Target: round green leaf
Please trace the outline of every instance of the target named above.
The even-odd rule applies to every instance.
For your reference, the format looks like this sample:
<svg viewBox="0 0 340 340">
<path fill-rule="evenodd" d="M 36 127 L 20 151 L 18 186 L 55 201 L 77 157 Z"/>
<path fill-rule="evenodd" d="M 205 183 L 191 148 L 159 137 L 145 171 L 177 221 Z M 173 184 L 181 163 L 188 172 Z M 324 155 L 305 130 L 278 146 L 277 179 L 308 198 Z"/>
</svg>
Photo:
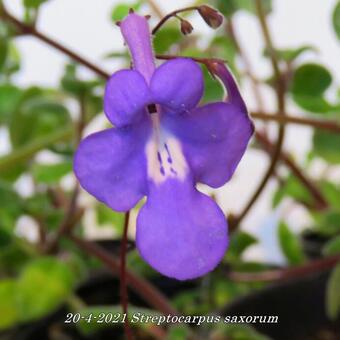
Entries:
<svg viewBox="0 0 340 340">
<path fill-rule="evenodd" d="M 162 54 L 168 51 L 172 45 L 174 45 L 179 42 L 182 37 L 182 36 L 178 27 L 166 27 L 159 31 L 155 37 L 154 38 L 153 43 L 155 51 L 158 54 Z"/>
<path fill-rule="evenodd" d="M 66 161 L 57 164 L 45 165 L 39 164 L 35 164 L 32 169 L 32 172 L 33 176 L 37 182 L 41 183 L 52 184 L 57 182 L 64 176 L 70 172 L 71 172 L 72 168 L 72 164 L 70 161 Z"/>
<path fill-rule="evenodd" d="M 68 110 L 62 104 L 47 96 L 40 88 L 31 88 L 24 92 L 23 98 L 11 118 L 10 127 L 10 135 L 13 146 L 16 147 L 23 145 L 30 141 L 49 134 L 60 128 L 67 126 L 71 122 Z"/>
<path fill-rule="evenodd" d="M 305 258 L 302 249 L 301 245 L 296 235 L 290 231 L 289 227 L 284 223 L 280 223 L 278 230 L 279 242 L 282 250 L 288 261 L 292 265 L 297 265 L 303 263 Z"/>
<path fill-rule="evenodd" d="M 335 164 L 340 163 L 340 134 L 334 134 L 319 130 L 315 130 L 313 137 L 313 154 L 322 158 L 327 162 Z"/>
<path fill-rule="evenodd" d="M 295 73 L 294 73 L 291 85 L 291 92 L 292 92 L 294 101 L 301 107 L 310 112 L 321 113 L 332 111 L 335 108 L 322 96 L 332 82 L 332 77 L 329 71 L 321 65 L 310 63 L 309 64 L 305 64 L 296 69 Z"/>
<path fill-rule="evenodd" d="M 339 40 L 340 38 L 340 1 L 338 1 L 334 9 L 333 16 L 333 26 L 336 34 Z"/>
<path fill-rule="evenodd" d="M 23 2 L 25 7 L 28 8 L 32 8 L 36 9 L 39 8 L 40 5 L 45 2 L 49 0 L 24 0 Z"/>
<path fill-rule="evenodd" d="M 339 290 L 340 284 L 340 264 L 338 264 L 334 269 L 331 274 L 328 281 L 327 285 L 326 298 L 326 307 L 327 313 L 330 318 L 334 320 L 336 319 L 340 312 L 340 288 Z"/>
<path fill-rule="evenodd" d="M 0 72 L 1 70 L 5 64 L 7 58 L 8 50 L 8 45 L 7 40 L 3 38 L 0 35 Z"/>
<path fill-rule="evenodd" d="M 330 256 L 338 254 L 340 254 L 340 235 L 336 237 L 327 242 L 323 248 L 323 250 L 322 251 L 325 256 Z"/>
<path fill-rule="evenodd" d="M 65 263 L 61 262 L 54 258 L 50 257 L 43 257 L 31 262 L 26 268 L 25 268 L 20 277 L 18 283 L 17 299 L 18 299 L 21 320 L 25 321 L 39 318 L 52 311 L 66 299 L 71 293 L 75 283 L 75 279 L 74 275 L 70 269 Z"/>
<path fill-rule="evenodd" d="M 323 94 L 325 90 L 329 87 L 332 81 L 332 77 L 330 73 L 326 68 L 321 65 L 315 64 L 309 63 L 311 64 L 305 64 L 301 66 L 295 71 L 292 82 L 292 86 L 291 90 L 294 95 L 311 96 L 319 96 Z"/>
<path fill-rule="evenodd" d="M 18 314 L 16 306 L 16 291 L 17 287 L 15 281 L 11 279 L 0 280 L 0 302 L 1 300 L 0 307 L 0 330 L 8 328 L 14 325 L 18 320 Z"/>
<path fill-rule="evenodd" d="M 0 124 L 7 123 L 8 119 L 8 118 L 14 110 L 16 106 L 17 105 L 21 94 L 21 90 L 15 86 L 11 84 L 1 84 L 0 87 Z"/>
</svg>

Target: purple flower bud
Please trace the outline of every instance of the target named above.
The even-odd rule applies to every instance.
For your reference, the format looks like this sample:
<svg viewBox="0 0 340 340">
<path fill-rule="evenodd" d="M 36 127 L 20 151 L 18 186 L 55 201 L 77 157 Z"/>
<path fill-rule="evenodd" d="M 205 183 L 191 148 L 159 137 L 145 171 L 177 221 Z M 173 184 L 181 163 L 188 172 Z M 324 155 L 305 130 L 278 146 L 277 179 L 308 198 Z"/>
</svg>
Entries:
<svg viewBox="0 0 340 340">
<path fill-rule="evenodd" d="M 216 10 L 206 5 L 202 5 L 200 6 L 199 6 L 198 10 L 200 14 L 206 23 L 211 27 L 215 29 L 219 27 L 220 27 L 223 22 L 223 16 Z"/>
</svg>

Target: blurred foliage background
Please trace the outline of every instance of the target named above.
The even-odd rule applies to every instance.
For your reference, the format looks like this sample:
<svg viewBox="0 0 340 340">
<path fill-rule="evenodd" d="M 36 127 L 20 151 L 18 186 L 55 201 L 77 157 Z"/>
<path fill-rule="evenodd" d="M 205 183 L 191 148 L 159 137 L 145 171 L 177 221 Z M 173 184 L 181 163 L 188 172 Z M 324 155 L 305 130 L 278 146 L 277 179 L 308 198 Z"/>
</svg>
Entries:
<svg viewBox="0 0 340 340">
<path fill-rule="evenodd" d="M 156 54 L 165 54 L 222 59 L 227 61 L 242 87 L 244 81 L 250 81 L 258 107 L 251 111 L 258 131 L 250 147 L 268 154 L 274 165 L 267 175 L 279 184 L 272 197 L 273 212 L 284 200 L 290 200 L 292 206 L 302 206 L 308 213 L 311 223 L 300 232 L 293 231 L 286 220 L 279 220 L 276 237 L 285 261 L 281 264 L 246 259 L 242 254 L 259 241 L 256 236 L 242 230 L 242 220 L 257 198 L 256 194 L 246 209 L 228 216 L 230 227 L 230 246 L 223 262 L 214 272 L 199 280 L 182 283 L 162 277 L 140 259 L 133 242 L 133 218 L 140 206 L 131 211 L 131 230 L 127 257 L 130 311 L 155 315 L 176 312 L 182 315 L 279 315 L 279 324 L 261 324 L 205 323 L 199 326 L 173 324 L 160 327 L 150 324 L 133 324 L 133 332 L 137 338 L 201 339 L 339 339 L 340 283 L 340 208 L 340 177 L 333 174 L 339 172 L 340 156 L 340 91 L 330 70 L 319 62 L 317 53 L 313 62 L 302 62 L 301 56 L 305 53 L 318 50 L 318 46 L 278 47 L 264 36 L 267 47 L 263 51 L 263 60 L 277 64 L 283 100 L 294 104 L 304 114 L 294 117 L 279 106 L 277 112 L 269 111 L 261 95 L 263 86 L 279 96 L 275 71 L 267 79 L 259 79 L 253 71 L 235 32 L 233 17 L 242 10 L 262 19 L 264 26 L 272 11 L 272 0 L 212 0 L 204 2 L 219 10 L 226 18 L 225 23 L 203 44 L 198 43 L 205 37 L 195 32 L 188 36 L 183 36 L 175 19 L 168 22 L 153 39 Z M 125 215 L 116 213 L 81 193 L 72 174 L 72 157 L 85 127 L 102 115 L 102 102 L 106 73 L 99 68 L 43 34 L 35 26 L 47 0 L 23 0 L 24 16 L 20 18 L 13 17 L 6 8 L 5 1 L 0 1 L 0 130 L 9 136 L 10 152 L 0 156 L 0 338 L 27 339 L 39 338 L 54 339 L 80 339 L 123 338 L 122 324 L 80 321 L 65 325 L 67 312 L 98 315 L 102 312 L 121 313 L 119 302 L 119 252 Z M 30 36 L 70 57 L 58 87 L 21 86 L 15 81 L 25 57 L 16 46 L 16 38 Z M 283 129 L 288 124 L 308 125 L 313 129 L 312 149 L 299 164 L 268 129 L 268 122 L 274 122 Z M 122 19 L 131 7 L 160 19 L 162 15 L 156 2 L 141 0 L 134 3 L 121 2 L 111 9 L 112 24 Z M 203 66 L 206 84 L 204 102 L 218 100 L 224 95 L 220 85 Z M 109 226 L 112 232 L 104 241 L 91 241 L 85 225 L 90 218 L 98 225 Z M 330 18 L 336 38 L 340 40 L 340 2 L 334 1 L 334 11 Z M 110 53 L 104 58 L 119 60 L 128 68 L 130 63 L 128 51 L 122 46 L 121 50 Z M 313 163 L 322 161 L 325 171 L 318 177 L 310 175 Z M 92 70 L 93 77 L 86 80 L 79 76 L 79 67 Z M 182 14 L 186 21 L 199 14 L 195 11 Z M 28 195 L 21 190 L 28 182 L 33 188 Z M 329 90 L 338 93 L 330 101 Z M 308 9 L 300 15 L 308 16 Z M 87 213 L 90 208 L 92 212 L 91 218 Z M 259 187 L 259 194 L 266 184 Z"/>
</svg>

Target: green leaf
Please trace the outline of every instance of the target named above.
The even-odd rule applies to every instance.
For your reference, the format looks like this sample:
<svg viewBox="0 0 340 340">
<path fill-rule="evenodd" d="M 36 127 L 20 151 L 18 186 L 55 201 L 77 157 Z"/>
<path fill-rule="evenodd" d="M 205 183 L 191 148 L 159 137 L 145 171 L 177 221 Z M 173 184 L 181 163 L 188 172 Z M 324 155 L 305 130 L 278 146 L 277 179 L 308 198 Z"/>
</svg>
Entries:
<svg viewBox="0 0 340 340">
<path fill-rule="evenodd" d="M 296 200 L 299 201 L 309 204 L 313 203 L 313 200 L 309 192 L 304 185 L 302 185 L 300 181 L 294 176 L 293 175 L 289 175 L 287 179 L 285 181 L 283 185 L 281 185 L 275 193 L 273 197 L 273 199 L 272 203 L 274 208 L 278 206 L 281 201 L 287 196 Z"/>
<path fill-rule="evenodd" d="M 305 95 L 293 95 L 293 98 L 296 104 L 305 110 L 312 113 L 325 113 L 332 112 L 336 110 L 336 106 L 331 105 L 327 100 L 320 96 L 313 97 L 308 95 L 304 96 Z"/>
<path fill-rule="evenodd" d="M 57 183 L 58 181 L 72 170 L 72 164 L 70 161 L 66 161 L 61 163 L 50 165 L 34 164 L 32 170 L 33 177 L 34 177 L 36 181 L 41 183 L 50 184 Z"/>
<path fill-rule="evenodd" d="M 340 197 L 340 186 L 338 186 L 331 182 L 327 181 L 321 181 L 319 184 L 322 193 L 326 199 L 329 204 L 334 208 L 336 209 L 339 207 Z"/>
<path fill-rule="evenodd" d="M 81 80 L 77 75 L 77 65 L 73 63 L 66 65 L 64 74 L 61 80 L 61 87 L 67 92 L 79 98 L 85 97 L 89 95 L 93 89 L 99 85 L 103 85 L 101 80 Z"/>
<path fill-rule="evenodd" d="M 240 259 L 240 257 L 245 250 L 250 246 L 257 243 L 257 239 L 253 236 L 246 232 L 242 231 L 239 231 L 232 234 L 229 245 L 227 256 L 232 259 L 236 260 Z"/>
<path fill-rule="evenodd" d="M 36 9 L 40 7 L 39 6 L 43 3 L 49 1 L 47 0 L 23 0 L 24 6 L 27 8 L 32 8 Z"/>
<path fill-rule="evenodd" d="M 305 45 L 297 48 L 277 49 L 276 50 L 277 57 L 284 61 L 288 62 L 292 62 L 302 54 L 305 52 L 310 51 L 316 51 L 316 48 L 310 45 Z M 269 57 L 269 53 L 267 48 L 264 51 L 264 56 Z"/>
<path fill-rule="evenodd" d="M 166 27 L 159 31 L 155 37 L 154 38 L 153 43 L 156 55 L 157 54 L 162 54 L 166 52 L 170 49 L 170 47 L 174 45 L 180 41 L 182 37 L 179 28 L 169 26 L 171 27 Z"/>
<path fill-rule="evenodd" d="M 336 237 L 327 242 L 324 246 L 322 250 L 322 252 L 324 255 L 325 256 L 329 256 L 333 255 L 340 254 L 340 235 Z"/>
<path fill-rule="evenodd" d="M 49 134 L 59 128 L 68 126 L 71 122 L 70 116 L 66 107 L 53 99 L 46 96 L 40 88 L 31 88 L 24 92 L 23 98 L 11 118 L 10 127 L 10 135 L 12 144 L 15 148 L 25 144 L 30 141 Z"/>
<path fill-rule="evenodd" d="M 36 319 L 41 317 L 52 311 L 65 301 L 65 300 L 72 292 L 75 282 L 75 276 L 71 271 L 67 264 L 59 261 L 55 258 L 49 257 L 42 257 L 29 263 L 22 273 L 18 281 L 17 296 L 19 307 L 21 320 L 26 321 Z"/>
<path fill-rule="evenodd" d="M 334 9 L 333 16 L 333 26 L 338 39 L 340 39 L 340 1 L 338 1 Z"/>
<path fill-rule="evenodd" d="M 327 314 L 330 319 L 334 320 L 338 317 L 340 310 L 340 288 L 339 290 L 340 284 L 340 264 L 338 264 L 333 270 L 328 280 L 326 294 L 326 308 Z"/>
<path fill-rule="evenodd" d="M 1 303 L 0 304 L 0 330 L 8 328 L 14 325 L 18 320 L 18 313 L 16 305 L 16 294 L 17 286 L 15 281 L 11 279 L 0 280 L 0 299 Z"/>
<path fill-rule="evenodd" d="M 22 214 L 22 210 L 23 202 L 19 195 L 14 191 L 11 185 L 3 181 L 0 181 L 0 227 L 8 226 L 13 227 L 17 218 Z"/>
<path fill-rule="evenodd" d="M 13 112 L 18 103 L 21 96 L 21 90 L 17 87 L 9 83 L 5 83 L 0 85 L 0 125 L 3 124 L 7 124 L 10 116 Z"/>
<path fill-rule="evenodd" d="M 315 213 L 313 214 L 315 221 L 315 229 L 322 234 L 331 236 L 334 235 L 338 235 L 340 232 L 340 211 L 336 210 L 332 210 L 327 212 L 319 213 Z"/>
<path fill-rule="evenodd" d="M 301 66 L 295 71 L 292 83 L 292 93 L 296 95 L 317 96 L 323 94 L 330 85 L 332 81 L 332 76 L 328 70 L 324 67 L 322 65 L 309 63 Z"/>
<path fill-rule="evenodd" d="M 6 39 L 0 36 L 0 73 L 4 66 L 7 58 L 8 50 L 8 43 Z"/>
<path fill-rule="evenodd" d="M 10 245 L 12 240 L 12 236 L 10 232 L 5 229 L 5 228 L 0 225 L 0 249 L 3 250 L 3 248 L 4 248 Z"/>
<path fill-rule="evenodd" d="M 313 148 L 312 153 L 317 156 L 322 158 L 326 161 L 330 163 L 335 164 L 340 163 L 340 134 L 334 134 L 324 131 L 319 130 L 315 130 L 313 136 Z"/>
<path fill-rule="evenodd" d="M 298 265 L 303 263 L 305 259 L 300 242 L 295 234 L 291 232 L 289 228 L 286 224 L 282 222 L 279 226 L 278 230 L 279 242 L 282 250 L 288 261 L 292 265 Z"/>
<path fill-rule="evenodd" d="M 190 330 L 187 325 L 171 325 L 169 328 L 166 340 L 176 340 L 189 339 L 190 337 Z"/>
<path fill-rule="evenodd" d="M 3 65 L 2 64 L 2 69 L 0 75 L 1 77 L 1 73 L 8 77 L 19 70 L 20 68 L 20 64 L 21 60 L 20 55 L 18 50 L 12 42 L 13 41 L 9 41 L 8 44 L 7 49 L 7 53 L 5 61 Z"/>
<path fill-rule="evenodd" d="M 64 141 L 70 139 L 73 135 L 73 127 L 60 128 L 59 129 L 50 133 L 49 135 L 38 138 L 18 148 L 9 154 L 0 158 L 0 174 L 4 171 L 8 171 L 14 168 L 18 165 L 32 158 L 35 153 L 48 147 L 58 142 Z"/>
<path fill-rule="evenodd" d="M 204 77 L 205 89 L 204 91 L 203 102 L 209 102 L 218 101 L 222 99 L 224 94 L 224 91 L 219 81 L 213 78 L 205 67 L 202 69 Z"/>
<path fill-rule="evenodd" d="M 18 274 L 21 270 L 23 266 L 27 264 L 27 262 L 31 260 L 32 256 L 35 256 L 36 249 L 29 243 L 25 240 L 14 236 L 12 231 L 11 236 L 11 241 L 5 248 L 1 248 L 0 255 L 0 269 L 1 273 L 5 273 L 9 275 L 14 275 Z M 13 228 L 13 223 L 10 227 Z"/>
<path fill-rule="evenodd" d="M 111 18 L 113 22 L 117 22 L 122 20 L 128 15 L 129 11 L 131 8 L 136 11 L 138 11 L 141 5 L 141 1 L 138 1 L 138 2 L 130 4 L 126 4 L 122 3 L 118 4 L 114 7 L 112 11 Z"/>
<path fill-rule="evenodd" d="M 216 6 L 220 12 L 227 16 L 230 16 L 234 14 L 239 10 L 244 10 L 252 14 L 257 14 L 255 3 L 253 0 L 217 0 Z M 271 12 L 272 10 L 272 1 L 270 0 L 262 0 L 262 4 L 265 12 L 267 14 Z"/>
<path fill-rule="evenodd" d="M 332 75 L 326 68 L 318 64 L 308 63 L 297 68 L 293 76 L 291 87 L 291 91 L 295 102 L 301 107 L 311 112 L 322 113 L 333 110 L 333 106 L 326 101 L 323 97 L 323 95 L 332 82 Z"/>
</svg>

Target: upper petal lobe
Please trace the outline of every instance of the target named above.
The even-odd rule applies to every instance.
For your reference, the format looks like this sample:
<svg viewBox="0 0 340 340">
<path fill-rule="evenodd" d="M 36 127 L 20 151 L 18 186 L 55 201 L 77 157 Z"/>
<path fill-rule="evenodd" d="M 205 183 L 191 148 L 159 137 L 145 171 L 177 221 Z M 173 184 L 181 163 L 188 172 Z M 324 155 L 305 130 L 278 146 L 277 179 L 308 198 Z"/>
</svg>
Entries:
<svg viewBox="0 0 340 340">
<path fill-rule="evenodd" d="M 152 78 L 150 87 L 153 95 L 154 101 L 171 109 L 176 112 L 189 110 L 195 107 L 202 97 L 204 88 L 203 77 L 200 67 L 193 61 L 186 58 L 177 58 L 163 63 L 155 72 Z"/>
<path fill-rule="evenodd" d="M 104 110 L 107 117 L 113 125 L 120 127 L 136 123 L 140 121 L 143 117 L 145 119 L 147 114 L 144 107 L 151 101 L 151 94 L 148 86 L 143 76 L 138 71 L 130 70 L 122 70 L 113 74 L 107 83 L 105 91 L 104 104 Z"/>
</svg>

